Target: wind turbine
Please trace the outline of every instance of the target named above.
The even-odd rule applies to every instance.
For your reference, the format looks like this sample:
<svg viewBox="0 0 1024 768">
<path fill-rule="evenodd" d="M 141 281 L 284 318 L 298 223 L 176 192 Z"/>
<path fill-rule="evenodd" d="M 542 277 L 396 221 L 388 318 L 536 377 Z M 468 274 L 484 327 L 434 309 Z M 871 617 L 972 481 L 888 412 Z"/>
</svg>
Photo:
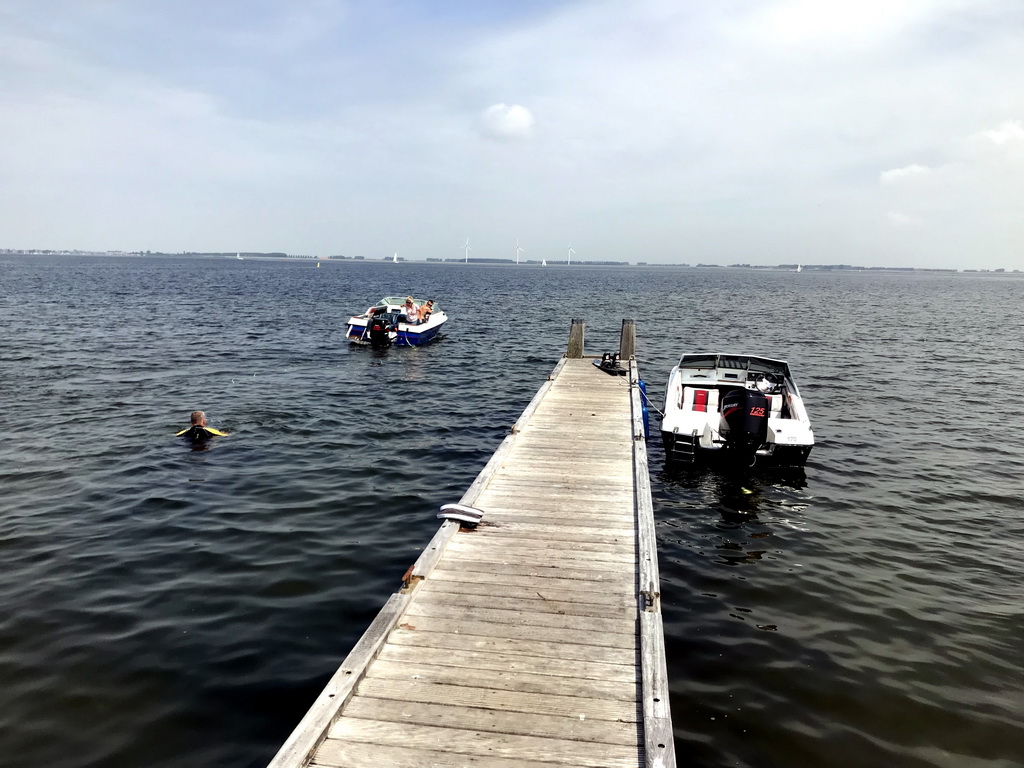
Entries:
<svg viewBox="0 0 1024 768">
<path fill-rule="evenodd" d="M 465 263 L 469 264 L 468 263 L 468 254 L 472 249 L 469 244 L 469 239 L 467 236 L 465 245 L 461 249 L 465 250 Z"/>
<path fill-rule="evenodd" d="M 516 246 L 516 250 L 515 254 L 516 258 L 516 264 L 519 265 L 519 255 L 521 251 L 525 253 L 525 249 L 520 247 L 518 238 L 517 237 Z"/>
<path fill-rule="evenodd" d="M 571 244 L 568 246 L 567 259 L 567 266 L 571 265 L 571 255 L 575 252 L 573 248 L 572 249 Z"/>
</svg>

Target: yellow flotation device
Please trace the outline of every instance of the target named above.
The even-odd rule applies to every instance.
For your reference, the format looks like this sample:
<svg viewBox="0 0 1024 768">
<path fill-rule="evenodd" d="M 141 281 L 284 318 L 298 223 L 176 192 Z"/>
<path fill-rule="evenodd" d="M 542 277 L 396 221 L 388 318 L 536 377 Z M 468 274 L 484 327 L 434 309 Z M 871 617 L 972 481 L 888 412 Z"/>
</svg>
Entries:
<svg viewBox="0 0 1024 768">
<path fill-rule="evenodd" d="M 175 436 L 181 436 L 186 437 L 194 441 L 207 439 L 214 436 L 226 436 L 229 434 L 208 426 L 193 425 L 178 432 Z"/>
</svg>

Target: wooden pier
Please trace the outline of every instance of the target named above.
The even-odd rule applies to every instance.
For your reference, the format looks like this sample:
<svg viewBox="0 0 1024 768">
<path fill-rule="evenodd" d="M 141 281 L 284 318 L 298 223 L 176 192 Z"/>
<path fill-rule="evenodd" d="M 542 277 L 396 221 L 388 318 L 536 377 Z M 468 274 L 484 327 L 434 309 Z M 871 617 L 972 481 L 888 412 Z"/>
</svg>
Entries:
<svg viewBox="0 0 1024 768">
<path fill-rule="evenodd" d="M 637 371 L 633 358 L 632 320 L 623 323 L 622 347 L 628 376 L 609 375 L 583 356 L 583 322 L 574 320 L 568 350 L 459 503 L 485 512 L 476 528 L 445 520 L 404 579 L 278 753 L 269 768 L 328 766 L 351 768 L 422 768 L 426 766 L 472 766 L 476 768 L 554 768 L 558 766 L 675 766 L 661 618 L 657 555 Z"/>
</svg>

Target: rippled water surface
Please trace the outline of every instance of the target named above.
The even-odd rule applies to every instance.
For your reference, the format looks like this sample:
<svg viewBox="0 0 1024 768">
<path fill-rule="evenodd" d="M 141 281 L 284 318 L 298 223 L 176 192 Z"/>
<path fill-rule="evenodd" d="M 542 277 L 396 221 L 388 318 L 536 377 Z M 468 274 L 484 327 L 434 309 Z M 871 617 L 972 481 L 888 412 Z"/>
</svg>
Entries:
<svg viewBox="0 0 1024 768">
<path fill-rule="evenodd" d="M 615 350 L 622 317 L 636 318 L 641 370 L 658 407 L 669 369 L 682 351 L 753 352 L 790 360 L 819 439 L 804 472 L 737 477 L 709 472 L 665 472 L 658 437 L 650 441 L 672 703 L 681 766 L 869 766 L 986 768 L 1024 765 L 1022 632 L 1024 627 L 1021 418 L 1015 389 L 1024 377 L 1024 281 L 1010 276 L 513 267 L 248 261 L 14 258 L 0 263 L 0 558 L 0 765 L 11 768 L 262 766 L 269 760 L 436 529 L 435 507 L 459 498 L 558 360 L 573 316 L 587 319 L 587 352 Z M 453 317 L 445 338 L 426 348 L 376 352 L 344 345 L 340 325 L 379 296 L 410 293 L 437 298 Z M 172 437 L 197 407 L 229 435 L 196 452 Z"/>
</svg>

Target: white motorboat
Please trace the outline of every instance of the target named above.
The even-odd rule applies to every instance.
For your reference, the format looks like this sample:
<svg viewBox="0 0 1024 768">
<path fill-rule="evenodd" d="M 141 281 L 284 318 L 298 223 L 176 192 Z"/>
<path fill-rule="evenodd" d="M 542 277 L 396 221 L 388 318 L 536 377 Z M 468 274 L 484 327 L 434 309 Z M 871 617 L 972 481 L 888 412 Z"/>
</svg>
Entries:
<svg viewBox="0 0 1024 768">
<path fill-rule="evenodd" d="M 786 362 L 758 356 L 708 353 L 682 355 L 669 377 L 661 429 L 667 462 L 698 463 L 720 460 L 744 466 L 759 465 L 789 467 L 803 466 L 814 443 L 813 433 L 803 401 Z"/>
<path fill-rule="evenodd" d="M 435 300 L 432 304 L 432 311 L 428 319 L 421 323 L 409 323 L 404 312 L 404 299 L 400 297 L 384 297 L 365 312 L 350 318 L 346 326 L 346 336 L 352 343 L 377 347 L 395 346 L 420 346 L 434 339 L 448 319 L 446 314 Z M 418 307 L 425 302 L 413 299 Z"/>
</svg>

